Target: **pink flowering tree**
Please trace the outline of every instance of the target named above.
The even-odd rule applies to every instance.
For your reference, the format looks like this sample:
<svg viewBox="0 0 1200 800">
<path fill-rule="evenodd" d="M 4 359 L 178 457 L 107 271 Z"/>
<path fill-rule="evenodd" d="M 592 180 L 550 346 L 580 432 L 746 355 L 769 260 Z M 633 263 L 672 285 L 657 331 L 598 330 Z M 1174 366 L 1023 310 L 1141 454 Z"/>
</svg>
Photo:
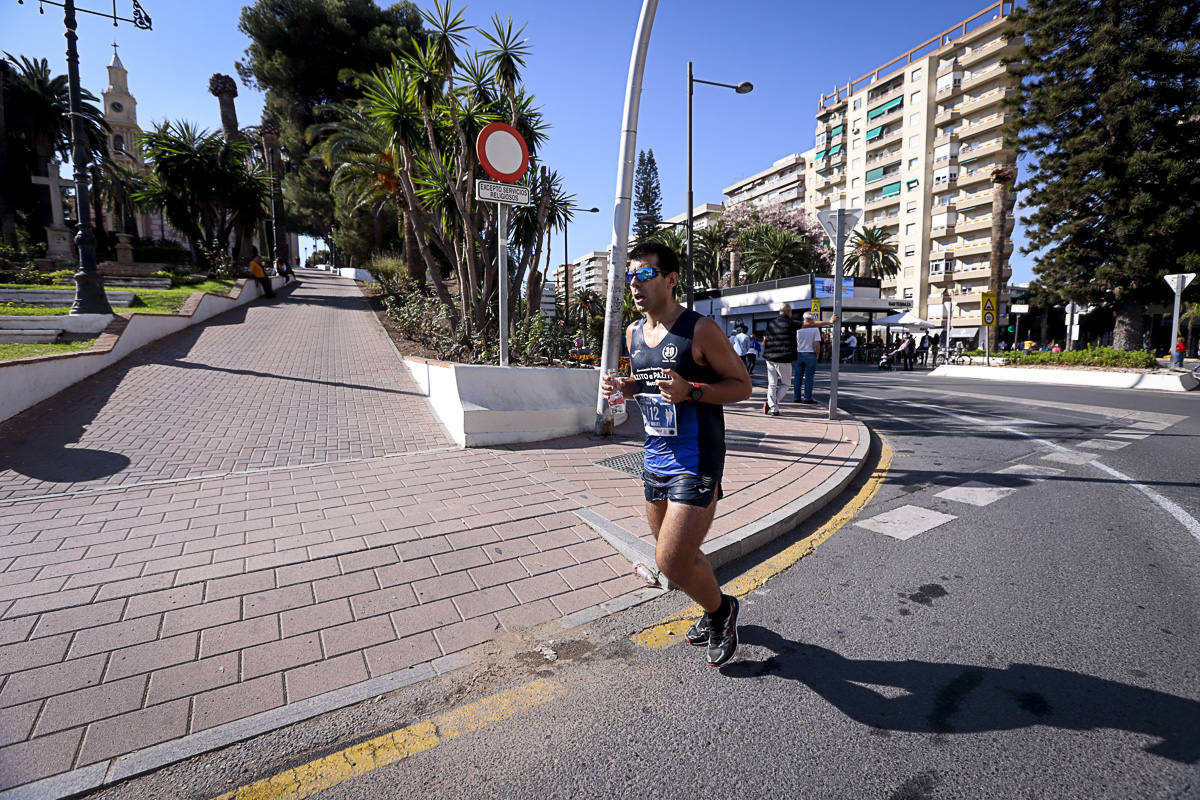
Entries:
<svg viewBox="0 0 1200 800">
<path fill-rule="evenodd" d="M 742 203 L 726 208 L 718 219 L 718 224 L 727 234 L 726 246 L 729 250 L 743 253 L 748 256 L 768 249 L 785 247 L 787 252 L 795 253 L 782 264 L 776 263 L 772 277 L 778 277 L 780 269 L 786 274 L 799 274 L 816 271 L 824 272 L 832 269 L 834 257 L 820 224 L 805 211 L 797 207 L 786 207 L 779 202 L 766 204 Z M 788 236 L 768 236 L 768 231 L 775 231 Z"/>
</svg>

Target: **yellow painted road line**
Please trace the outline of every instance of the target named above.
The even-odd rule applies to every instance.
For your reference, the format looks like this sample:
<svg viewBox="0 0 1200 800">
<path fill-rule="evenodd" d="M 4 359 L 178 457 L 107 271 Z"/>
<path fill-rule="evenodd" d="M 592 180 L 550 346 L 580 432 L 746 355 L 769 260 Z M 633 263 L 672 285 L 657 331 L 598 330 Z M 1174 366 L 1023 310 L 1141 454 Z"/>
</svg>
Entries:
<svg viewBox="0 0 1200 800">
<path fill-rule="evenodd" d="M 853 498 L 833 517 L 812 534 L 728 582 L 722 590 L 726 593 L 742 598 L 810 553 L 858 514 L 876 494 L 886 475 L 894 453 L 887 440 L 880 436 L 881 450 L 879 460 L 870 478 Z M 646 649 L 662 649 L 682 640 L 682 635 L 702 612 L 700 605 L 692 604 L 678 612 L 662 619 L 630 637 L 633 642 Z"/>
<path fill-rule="evenodd" d="M 539 679 L 369 740 L 245 786 L 220 796 L 214 800 L 300 800 L 377 769 L 430 749 L 441 743 L 483 728 L 490 724 L 507 719 L 527 709 L 552 701 L 563 694 L 563 688 L 547 679 Z"/>
</svg>

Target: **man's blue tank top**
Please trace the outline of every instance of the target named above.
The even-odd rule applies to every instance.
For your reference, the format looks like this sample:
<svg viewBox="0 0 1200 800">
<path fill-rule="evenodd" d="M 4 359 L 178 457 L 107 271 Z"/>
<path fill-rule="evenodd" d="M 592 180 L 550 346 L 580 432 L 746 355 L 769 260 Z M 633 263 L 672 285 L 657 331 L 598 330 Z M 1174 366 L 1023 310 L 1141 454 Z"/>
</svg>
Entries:
<svg viewBox="0 0 1200 800">
<path fill-rule="evenodd" d="M 677 435 L 673 437 L 646 435 L 644 447 L 645 470 L 660 475 L 691 474 L 721 479 L 725 453 L 725 430 L 722 406 L 708 403 L 676 403 L 677 421 Z M 715 383 L 721 378 L 711 366 L 697 364 L 692 355 L 692 344 L 695 326 L 703 317 L 695 311 L 685 309 L 656 347 L 648 346 L 643 335 L 644 318 L 635 323 L 631 339 L 631 368 L 639 393 L 659 393 L 656 381 L 667 377 L 665 370 L 672 369 L 689 382 Z"/>
</svg>

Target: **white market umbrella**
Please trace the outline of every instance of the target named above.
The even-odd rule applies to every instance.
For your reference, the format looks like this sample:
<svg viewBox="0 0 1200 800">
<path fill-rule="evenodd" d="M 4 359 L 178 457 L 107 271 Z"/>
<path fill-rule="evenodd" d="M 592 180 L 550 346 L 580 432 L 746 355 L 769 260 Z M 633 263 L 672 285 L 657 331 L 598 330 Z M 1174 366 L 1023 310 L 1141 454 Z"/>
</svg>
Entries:
<svg viewBox="0 0 1200 800">
<path fill-rule="evenodd" d="M 909 311 L 904 312 L 891 315 L 878 319 L 874 320 L 874 324 L 915 329 L 928 329 L 940 327 L 935 324 L 922 319 Z"/>
</svg>

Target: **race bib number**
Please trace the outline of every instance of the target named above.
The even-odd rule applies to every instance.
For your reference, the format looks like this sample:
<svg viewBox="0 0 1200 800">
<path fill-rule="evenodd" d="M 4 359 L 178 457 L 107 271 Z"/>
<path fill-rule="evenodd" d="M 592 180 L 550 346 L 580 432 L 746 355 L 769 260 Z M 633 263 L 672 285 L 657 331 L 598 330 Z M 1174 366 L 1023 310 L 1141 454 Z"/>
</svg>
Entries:
<svg viewBox="0 0 1200 800">
<path fill-rule="evenodd" d="M 658 394 L 639 393 L 634 396 L 642 413 L 645 431 L 651 435 L 669 437 L 677 436 L 677 419 L 675 406 Z"/>
</svg>

